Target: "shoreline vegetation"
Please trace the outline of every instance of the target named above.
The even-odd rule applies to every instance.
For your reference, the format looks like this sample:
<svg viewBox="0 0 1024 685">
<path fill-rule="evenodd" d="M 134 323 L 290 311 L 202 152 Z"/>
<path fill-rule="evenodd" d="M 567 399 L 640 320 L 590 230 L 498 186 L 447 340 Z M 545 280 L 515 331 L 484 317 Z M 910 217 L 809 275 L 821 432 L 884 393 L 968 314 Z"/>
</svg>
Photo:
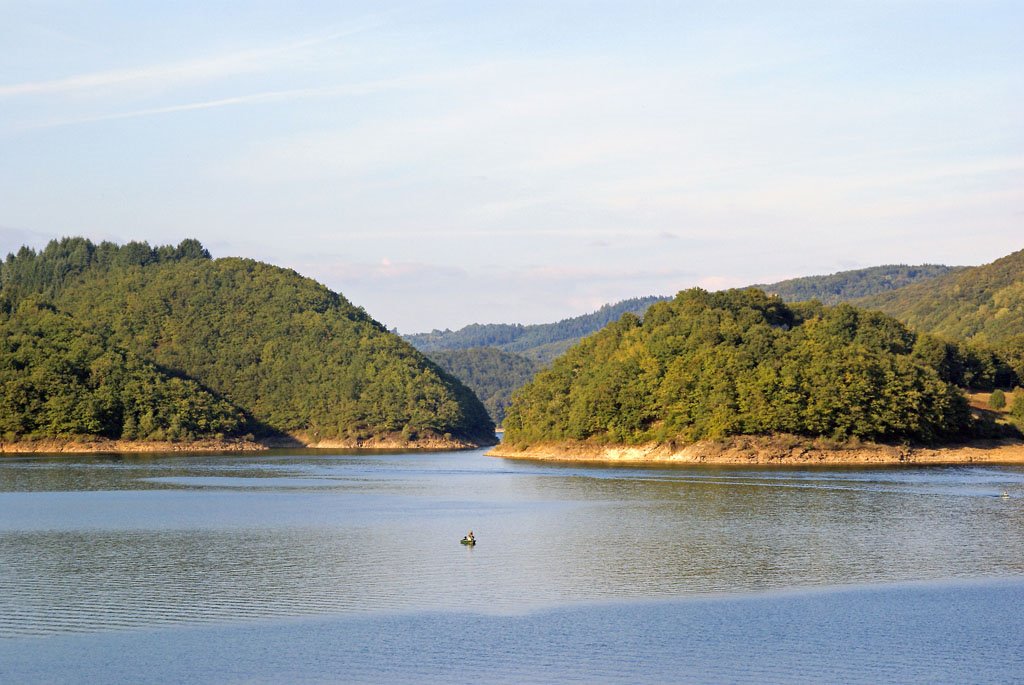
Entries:
<svg viewBox="0 0 1024 685">
<path fill-rule="evenodd" d="M 710 465 L 925 465 L 988 463 L 1024 464 L 1024 440 L 1016 439 L 981 440 L 936 446 L 892 445 L 862 442 L 836 443 L 820 440 L 812 440 L 786 435 L 773 436 L 739 436 L 723 440 L 707 440 L 685 445 L 669 443 L 652 443 L 636 445 L 612 444 L 603 445 L 570 441 L 519 446 L 503 443 L 486 452 L 487 456 L 514 459 L 629 465 L 645 464 Z"/>
</svg>

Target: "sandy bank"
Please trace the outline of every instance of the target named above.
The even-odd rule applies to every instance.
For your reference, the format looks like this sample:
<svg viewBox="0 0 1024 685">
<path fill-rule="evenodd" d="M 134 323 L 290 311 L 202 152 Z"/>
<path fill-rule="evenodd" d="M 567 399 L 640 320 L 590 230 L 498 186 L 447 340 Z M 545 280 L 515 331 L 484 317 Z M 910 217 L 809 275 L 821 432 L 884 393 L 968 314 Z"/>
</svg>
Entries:
<svg viewBox="0 0 1024 685">
<path fill-rule="evenodd" d="M 260 442 L 239 440 L 204 440 L 188 442 L 114 440 L 104 439 L 91 439 L 89 440 L 43 440 L 8 442 L 0 442 L 0 453 L 112 453 L 198 452 L 213 451 L 257 451 L 269 449 L 268 445 Z"/>
<path fill-rule="evenodd" d="M 417 440 L 412 442 L 395 439 L 377 439 L 353 441 L 326 440 L 302 445 L 305 447 L 319 449 L 413 449 L 436 450 L 450 450 L 475 449 L 484 446 L 479 444 L 455 439 L 446 440 L 438 438 Z"/>
<path fill-rule="evenodd" d="M 148 453 L 171 452 L 252 452 L 278 448 L 347 449 L 452 450 L 477 448 L 481 445 L 453 438 L 426 438 L 410 442 L 399 438 L 380 438 L 365 440 L 326 440 L 311 442 L 300 436 L 253 440 L 200 440 L 188 442 L 114 440 L 105 439 L 51 440 L 0 442 L 0 453 Z"/>
<path fill-rule="evenodd" d="M 581 443 L 544 444 L 521 448 L 502 443 L 486 454 L 497 457 L 554 461 L 596 462 L 620 464 L 699 464 L 762 465 L 826 465 L 1024 463 L 1024 442 L 1017 440 L 983 441 L 940 447 L 918 447 L 865 444 L 847 447 L 822 446 L 795 438 L 740 437 L 728 441 L 702 442 L 689 445 L 651 444 L 635 446 L 604 446 Z"/>
</svg>

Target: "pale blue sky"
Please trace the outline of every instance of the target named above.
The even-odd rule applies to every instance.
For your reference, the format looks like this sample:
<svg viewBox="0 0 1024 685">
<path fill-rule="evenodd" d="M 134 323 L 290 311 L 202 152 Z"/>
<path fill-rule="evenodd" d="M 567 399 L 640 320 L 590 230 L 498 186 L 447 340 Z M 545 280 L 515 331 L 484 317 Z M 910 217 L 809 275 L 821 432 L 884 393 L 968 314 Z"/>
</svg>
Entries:
<svg viewBox="0 0 1024 685">
<path fill-rule="evenodd" d="M 197 236 L 218 256 L 245 255 L 294 268 L 340 291 L 387 325 L 409 332 L 481 322 L 542 322 L 590 311 L 605 302 L 699 285 L 716 288 L 893 262 L 979 264 L 1024 247 L 1024 1 L 742 2 L 208 2 L 0 2 L 0 253 L 63 235 L 166 243 Z"/>
</svg>

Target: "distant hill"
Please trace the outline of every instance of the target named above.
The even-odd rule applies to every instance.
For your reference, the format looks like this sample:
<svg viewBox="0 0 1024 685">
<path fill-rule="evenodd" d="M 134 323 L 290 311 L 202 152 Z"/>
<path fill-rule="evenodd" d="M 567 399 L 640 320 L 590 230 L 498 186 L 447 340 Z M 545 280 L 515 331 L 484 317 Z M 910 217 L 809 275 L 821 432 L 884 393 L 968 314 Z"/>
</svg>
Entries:
<svg viewBox="0 0 1024 685">
<path fill-rule="evenodd" d="M 661 296 L 647 296 L 629 299 L 603 306 L 595 312 L 547 324 L 524 325 L 520 324 L 472 324 L 454 331 L 448 329 L 403 336 L 420 351 L 465 349 L 488 346 L 523 355 L 545 365 L 580 339 L 598 330 L 628 312 L 641 316 L 651 304 L 672 298 Z M 778 296 L 789 303 L 816 299 L 825 304 L 833 304 L 895 289 L 957 271 L 964 268 L 925 264 L 916 266 L 889 265 L 786 280 L 771 284 L 761 284 L 750 286 Z"/>
<path fill-rule="evenodd" d="M 71 238 L 51 242 L 41 253 L 24 247 L 0 265 L 0 440 L 95 436 L 115 439 L 184 440 L 224 435 L 295 436 L 306 441 L 458 441 L 477 444 L 493 443 L 493 424 L 471 391 L 342 296 L 292 271 L 245 259 L 213 259 L 197 240 L 153 249 L 146 242 L 118 245 Z"/>
<path fill-rule="evenodd" d="M 818 300 L 824 304 L 831 305 L 889 291 L 958 271 L 964 268 L 929 264 L 915 266 L 901 265 L 887 265 L 840 272 L 828 275 L 810 276 L 791 279 L 771 284 L 758 284 L 751 286 L 767 293 L 777 295 L 787 302 Z"/>
<path fill-rule="evenodd" d="M 651 304 L 664 298 L 650 296 L 630 299 L 604 306 L 592 313 L 549 324 L 528 325 L 514 324 L 472 324 L 456 331 L 442 330 L 404 336 L 406 340 L 472 389 L 483 402 L 493 420 L 500 426 L 513 392 L 530 380 L 535 373 L 580 340 L 627 313 L 642 315 Z"/>
<path fill-rule="evenodd" d="M 960 340 L 994 349 L 1003 354 L 1013 366 L 1020 378 L 1024 378 L 1024 249 L 988 264 L 959 270 L 897 290 L 858 300 L 858 305 L 883 311 L 905 322 L 912 328 L 952 340 Z"/>
<path fill-rule="evenodd" d="M 597 445 L 670 444 L 720 439 L 728 436 L 786 434 L 837 439 L 944 441 L 973 435 L 974 423 L 963 395 L 918 349 L 918 336 L 891 317 L 842 304 L 830 309 L 819 304 L 788 305 L 753 288 L 711 293 L 695 289 L 681 292 L 674 299 L 652 305 L 643 320 L 628 314 L 577 344 L 518 392 L 507 412 L 505 445 L 522 448 L 539 445 L 583 442 Z"/>
<path fill-rule="evenodd" d="M 428 353 L 429 357 L 445 370 L 461 380 L 480 398 L 494 422 L 500 426 L 504 420 L 505 410 L 511 400 L 512 392 L 529 381 L 540 367 L 537 363 L 525 357 L 489 346 L 462 350 L 439 350 Z"/>
<path fill-rule="evenodd" d="M 455 331 L 447 330 L 435 330 L 429 333 L 406 335 L 405 339 L 422 352 L 488 347 L 516 353 L 544 365 L 577 340 L 598 330 L 627 313 L 642 314 L 650 304 L 665 298 L 653 296 L 634 298 L 603 306 L 593 313 L 565 319 L 555 323 L 531 325 L 511 324 L 472 324 Z"/>
</svg>

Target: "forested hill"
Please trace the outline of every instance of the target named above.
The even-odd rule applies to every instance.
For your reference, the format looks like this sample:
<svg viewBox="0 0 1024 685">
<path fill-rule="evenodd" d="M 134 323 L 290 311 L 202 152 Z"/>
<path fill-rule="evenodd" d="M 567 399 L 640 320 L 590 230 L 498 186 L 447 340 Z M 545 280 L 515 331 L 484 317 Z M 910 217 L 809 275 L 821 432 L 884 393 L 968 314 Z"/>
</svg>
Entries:
<svg viewBox="0 0 1024 685">
<path fill-rule="evenodd" d="M 893 290 L 957 271 L 963 268 L 929 264 L 915 266 L 901 265 L 887 265 L 839 272 L 828 275 L 809 276 L 786 280 L 771 284 L 758 284 L 749 286 L 778 296 L 786 302 L 798 302 L 814 300 L 830 305 Z"/>
<path fill-rule="evenodd" d="M 965 380 L 951 370 L 964 367 L 955 348 L 944 347 L 928 337 L 919 337 L 891 317 L 845 305 L 829 308 L 816 304 L 788 305 L 755 289 L 709 293 L 697 289 L 680 292 L 673 300 L 652 305 L 642 320 L 630 314 L 576 345 L 516 394 L 505 418 L 506 443 L 516 447 L 569 440 L 609 444 L 688 442 L 740 434 L 791 434 L 846 439 L 943 441 L 973 434 L 974 426 L 965 398 L 953 382 Z"/>
<path fill-rule="evenodd" d="M 493 425 L 480 402 L 469 389 L 338 294 L 294 272 L 250 260 L 233 258 L 213 260 L 197 241 L 183 241 L 178 247 L 151 247 L 144 242 L 118 246 L 75 238 L 52 242 L 40 253 L 24 248 L 5 259 L 0 272 L 0 439 L 101 437 L 176 440 L 225 435 L 295 435 L 312 442 L 387 439 L 401 441 L 448 439 L 477 444 L 493 443 Z"/>
<path fill-rule="evenodd" d="M 484 347 L 493 347 L 506 351 L 520 354 L 542 364 L 547 363 L 579 339 L 596 331 L 627 313 L 642 314 L 649 305 L 664 298 L 650 296 L 634 298 L 603 306 L 593 313 L 561 320 L 555 323 L 530 325 L 512 324 L 472 324 L 455 331 L 447 330 L 435 330 L 429 333 L 406 335 L 406 339 L 419 350 L 426 352 Z"/>
<path fill-rule="evenodd" d="M 968 268 L 899 290 L 878 295 L 859 301 L 859 305 L 879 309 L 904 321 L 915 329 L 929 332 L 951 339 L 961 339 L 994 346 L 1024 347 L 1024 249 L 982 266 Z"/>
<path fill-rule="evenodd" d="M 523 356 L 503 351 L 493 347 L 482 347 L 463 350 L 439 350 L 430 352 L 428 356 L 444 369 L 464 382 L 480 399 L 496 424 L 501 425 L 513 391 L 528 382 L 539 368 L 538 364 Z"/>
</svg>

